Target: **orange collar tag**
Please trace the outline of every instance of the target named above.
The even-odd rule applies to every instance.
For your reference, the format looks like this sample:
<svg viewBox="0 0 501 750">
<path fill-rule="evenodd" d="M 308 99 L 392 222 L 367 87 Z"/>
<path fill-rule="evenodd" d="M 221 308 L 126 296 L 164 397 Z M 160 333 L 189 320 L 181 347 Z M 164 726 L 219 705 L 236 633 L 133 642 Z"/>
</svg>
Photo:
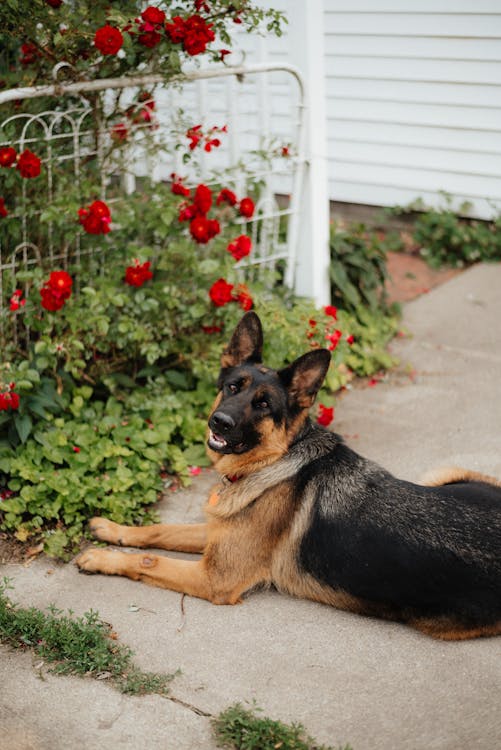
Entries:
<svg viewBox="0 0 501 750">
<path fill-rule="evenodd" d="M 209 497 L 208 502 L 209 506 L 214 506 L 218 504 L 219 498 L 219 494 L 217 490 L 214 490 Z"/>
</svg>

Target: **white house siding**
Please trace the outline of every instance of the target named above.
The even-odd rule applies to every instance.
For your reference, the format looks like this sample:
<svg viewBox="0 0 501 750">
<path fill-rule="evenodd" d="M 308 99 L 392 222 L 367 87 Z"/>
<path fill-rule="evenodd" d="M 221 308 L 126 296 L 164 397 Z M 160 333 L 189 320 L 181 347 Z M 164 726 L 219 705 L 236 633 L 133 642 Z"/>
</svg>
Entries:
<svg viewBox="0 0 501 750">
<path fill-rule="evenodd" d="M 331 200 L 384 206 L 407 204 L 421 196 L 430 205 L 443 205 L 440 190 L 454 196 L 454 206 L 466 201 L 473 203 L 472 215 L 487 218 L 501 208 L 501 0 L 328 0 L 324 0 L 326 90 L 327 94 L 329 189 Z"/>
</svg>

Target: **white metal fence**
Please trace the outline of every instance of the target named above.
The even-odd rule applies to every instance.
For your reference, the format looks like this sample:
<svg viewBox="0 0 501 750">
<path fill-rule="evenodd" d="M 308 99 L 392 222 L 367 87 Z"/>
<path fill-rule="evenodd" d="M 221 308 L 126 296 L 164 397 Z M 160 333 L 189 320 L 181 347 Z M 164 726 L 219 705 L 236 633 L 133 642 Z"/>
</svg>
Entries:
<svg viewBox="0 0 501 750">
<path fill-rule="evenodd" d="M 253 241 L 252 264 L 269 266 L 280 260 L 285 268 L 285 283 L 294 286 L 303 186 L 307 168 L 305 153 L 305 93 L 301 76 L 295 67 L 287 64 L 260 64 L 245 66 L 192 71 L 165 87 L 159 75 L 108 79 L 22 88 L 0 92 L 0 105 L 15 101 L 20 111 L 0 120 L 0 147 L 12 145 L 19 153 L 30 148 L 42 159 L 43 171 L 37 179 L 36 189 L 45 193 L 45 205 L 38 218 L 57 200 L 57 168 L 62 163 L 71 168 L 76 185 L 85 174 L 86 164 L 91 160 L 98 164 L 101 176 L 101 199 L 107 199 L 111 181 L 121 179 L 124 193 L 134 192 L 138 176 L 147 174 L 155 180 L 169 179 L 171 172 L 186 174 L 186 184 L 202 179 L 209 185 L 220 180 L 225 173 L 240 195 L 245 195 L 248 180 L 260 180 L 261 189 L 254 216 L 244 221 Z M 81 234 L 62 246 L 53 240 L 53 218 L 44 216 L 44 241 L 39 242 L 35 223 L 26 219 L 25 206 L 32 180 L 22 180 L 21 208 L 0 221 L 0 323 L 5 320 L 6 307 L 19 271 L 34 265 L 78 266 L 84 254 L 100 254 L 100 250 L 86 248 Z M 154 162 L 142 150 L 140 132 L 142 125 L 137 126 L 138 136 L 130 147 L 127 163 L 106 159 L 110 136 L 109 128 L 95 121 L 90 105 L 79 95 L 105 91 L 111 97 L 118 93 L 124 98 L 124 107 L 135 91 L 155 87 L 155 115 L 157 127 L 153 137 L 168 147 L 158 152 L 163 155 Z M 187 123 L 228 127 L 220 149 L 201 157 L 197 175 L 183 164 L 174 144 L 185 136 Z M 29 113 L 29 101 L 56 96 L 57 105 L 49 111 Z"/>
</svg>

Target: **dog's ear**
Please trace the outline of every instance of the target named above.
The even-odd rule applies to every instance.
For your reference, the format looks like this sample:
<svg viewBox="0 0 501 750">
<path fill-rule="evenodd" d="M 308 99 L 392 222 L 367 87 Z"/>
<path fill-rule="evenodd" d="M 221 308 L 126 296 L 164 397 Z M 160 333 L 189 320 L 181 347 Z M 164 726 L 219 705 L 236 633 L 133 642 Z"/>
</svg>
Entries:
<svg viewBox="0 0 501 750">
<path fill-rule="evenodd" d="M 302 355 L 290 365 L 277 372 L 288 392 L 289 402 L 303 408 L 309 408 L 313 403 L 317 393 L 323 382 L 329 367 L 331 355 L 327 349 L 317 349 Z"/>
<path fill-rule="evenodd" d="M 235 366 L 245 362 L 260 363 L 262 359 L 263 335 L 261 322 L 256 313 L 250 311 L 245 314 L 240 321 L 235 330 L 228 346 L 224 351 L 221 358 L 221 367 L 224 368 Z"/>
</svg>

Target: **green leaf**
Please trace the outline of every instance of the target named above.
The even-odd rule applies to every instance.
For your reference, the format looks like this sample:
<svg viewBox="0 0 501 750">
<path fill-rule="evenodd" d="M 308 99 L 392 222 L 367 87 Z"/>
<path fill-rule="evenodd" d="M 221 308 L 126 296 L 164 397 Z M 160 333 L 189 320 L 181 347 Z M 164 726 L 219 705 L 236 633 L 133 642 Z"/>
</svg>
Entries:
<svg viewBox="0 0 501 750">
<path fill-rule="evenodd" d="M 22 415 L 16 414 L 14 417 L 14 424 L 18 435 L 20 440 L 24 444 L 28 438 L 31 432 L 33 424 L 30 416 L 26 414 Z"/>
<path fill-rule="evenodd" d="M 176 387 L 185 390 L 189 390 L 189 380 L 187 374 L 183 372 L 176 370 L 167 370 L 164 372 L 167 382 Z"/>
</svg>

